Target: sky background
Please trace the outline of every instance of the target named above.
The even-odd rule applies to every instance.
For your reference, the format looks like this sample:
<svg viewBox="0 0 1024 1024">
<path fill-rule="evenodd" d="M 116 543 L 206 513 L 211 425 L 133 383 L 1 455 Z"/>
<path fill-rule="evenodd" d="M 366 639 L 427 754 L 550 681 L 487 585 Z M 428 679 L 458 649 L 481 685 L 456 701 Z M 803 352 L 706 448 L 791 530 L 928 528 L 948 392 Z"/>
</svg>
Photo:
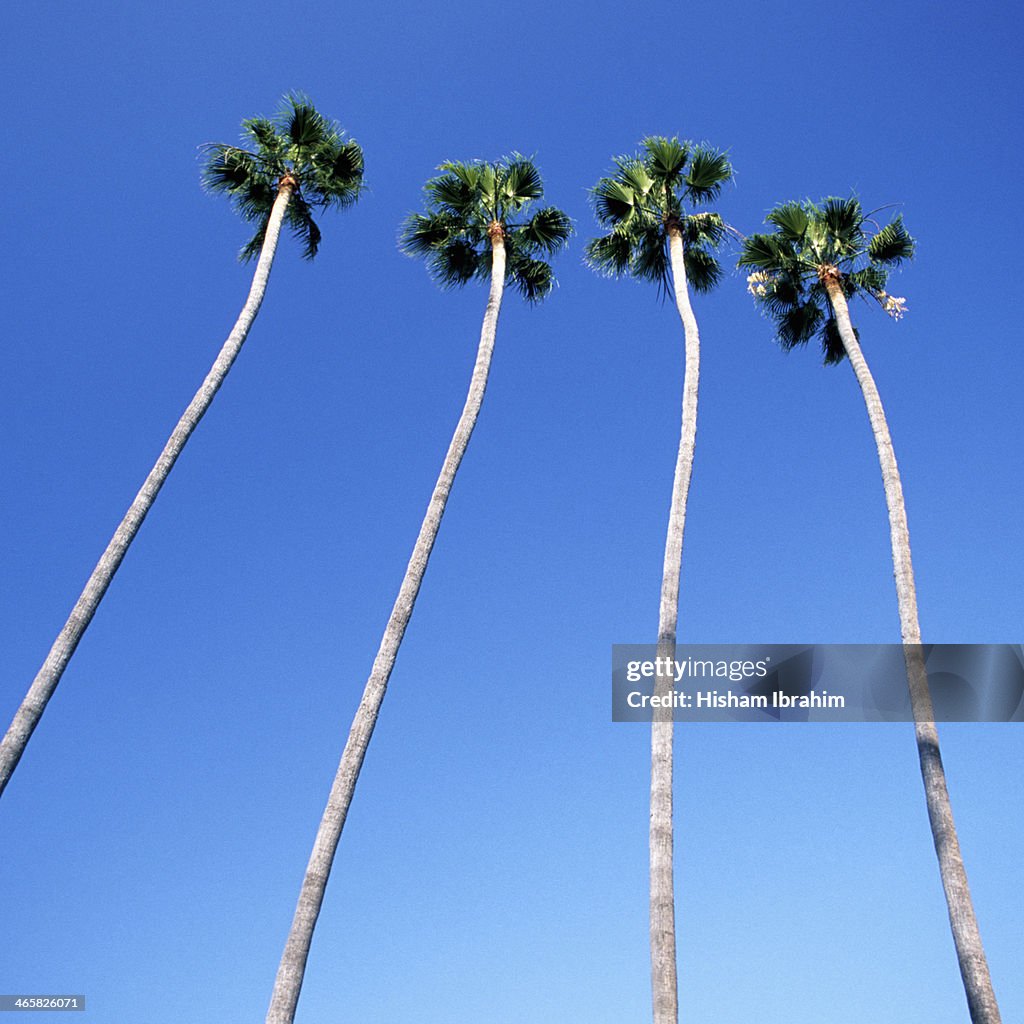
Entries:
<svg viewBox="0 0 1024 1024">
<path fill-rule="evenodd" d="M 573 216 L 578 234 L 554 266 L 561 286 L 537 309 L 507 293 L 484 410 L 459 477 L 355 797 L 309 960 L 297 1021 L 607 1023 L 650 1019 L 646 922 L 648 728 L 610 722 L 610 644 L 653 640 L 679 414 L 683 341 L 677 315 L 650 286 L 599 279 L 580 263 L 594 228 L 586 190 L 646 134 L 677 134 L 728 149 L 737 173 L 717 209 L 747 233 L 777 201 L 857 192 L 868 209 L 894 203 L 919 243 L 918 257 L 889 287 L 910 309 L 900 324 L 862 303 L 853 312 L 889 416 L 907 498 L 924 638 L 932 642 L 1020 642 L 1024 614 L 1019 319 L 1020 11 L 997 5 L 746 3 L 723 5 L 548 3 L 422 5 L 36 3 L 6 11 L 0 65 L 7 98 L 2 262 L 6 342 L 0 384 L 1 710 L 5 728 L 103 548 L 230 329 L 251 281 L 235 254 L 249 235 L 225 199 L 201 192 L 197 145 L 237 139 L 242 118 L 274 112 L 284 92 L 300 88 L 365 147 L 367 194 L 353 210 L 323 216 L 321 256 L 306 265 L 290 237 L 282 241 L 265 304 L 243 352 L 140 532 L 31 743 L 0 806 L 0 992 L 84 992 L 94 1024 L 262 1021 L 326 792 L 469 380 L 486 289 L 442 294 L 394 242 L 438 162 L 534 154 L 552 201 Z M 677 730 L 676 857 L 682 1019 L 730 1024 L 856 1024 L 869 1019 L 958 1024 L 967 1016 L 929 833 L 911 726 L 696 725 Z M 782 354 L 736 272 L 695 304 L 704 344 L 698 440 L 684 556 L 679 639 L 694 642 L 897 642 L 899 637 L 883 491 L 866 414 L 849 365 L 822 369 L 816 350 Z M 987 724 L 940 728 L 954 811 L 1004 1022 L 1024 1019 L 1021 726 Z"/>
</svg>

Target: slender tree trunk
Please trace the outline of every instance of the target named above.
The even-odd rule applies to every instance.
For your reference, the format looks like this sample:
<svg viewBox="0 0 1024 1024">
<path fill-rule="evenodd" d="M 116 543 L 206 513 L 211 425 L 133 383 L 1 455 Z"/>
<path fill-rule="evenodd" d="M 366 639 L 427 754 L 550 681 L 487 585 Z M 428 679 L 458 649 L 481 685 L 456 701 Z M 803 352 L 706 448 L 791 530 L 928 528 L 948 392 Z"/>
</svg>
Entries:
<svg viewBox="0 0 1024 1024">
<path fill-rule="evenodd" d="M 650 853 L 650 932 L 653 1014 L 654 1024 L 676 1024 L 678 1017 L 678 998 L 673 859 L 673 712 L 671 708 L 654 709 L 652 727 L 649 849 Z M 658 658 L 675 660 L 681 563 L 687 501 L 695 446 L 699 369 L 699 332 L 689 299 L 681 232 L 678 224 L 669 222 L 668 230 L 675 299 L 686 337 L 681 428 L 665 548 L 659 612 Z M 671 693 L 674 680 L 659 671 L 654 688 L 659 695 Z"/>
<path fill-rule="evenodd" d="M 1001 1020 L 975 915 L 948 794 L 923 655 L 905 505 L 895 455 L 879 393 L 856 338 L 838 275 L 823 276 L 844 346 L 863 394 L 878 451 L 888 508 L 895 581 L 918 751 L 930 823 L 955 945 L 972 1024 L 1000 1024 Z"/>
<path fill-rule="evenodd" d="M 450 491 L 474 429 L 486 390 L 504 284 L 506 256 L 502 228 L 496 223 L 491 225 L 492 261 L 490 291 L 483 321 L 478 350 L 467 398 L 434 489 L 399 592 L 387 624 L 346 743 L 308 863 L 289 935 L 282 955 L 265 1024 L 289 1024 L 293 1022 L 314 930 L 323 902 L 326 886 L 363 761 L 377 720 L 385 693 L 440 527 Z"/>
<path fill-rule="evenodd" d="M 92 619 L 106 591 L 179 455 L 207 410 L 241 349 L 263 301 L 284 216 L 295 187 L 294 181 L 287 176 L 280 183 L 247 299 L 231 332 L 201 386 L 180 419 L 156 462 L 106 548 L 18 710 L 0 746 L 0 795 L 6 786 L 67 665 Z"/>
</svg>

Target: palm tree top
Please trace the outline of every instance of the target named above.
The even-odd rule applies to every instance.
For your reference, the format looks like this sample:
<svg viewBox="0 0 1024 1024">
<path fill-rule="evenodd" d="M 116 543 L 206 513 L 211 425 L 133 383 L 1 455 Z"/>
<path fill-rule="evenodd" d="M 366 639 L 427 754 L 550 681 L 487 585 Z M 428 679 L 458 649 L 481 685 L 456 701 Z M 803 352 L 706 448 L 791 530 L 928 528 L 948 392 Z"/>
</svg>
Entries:
<svg viewBox="0 0 1024 1024">
<path fill-rule="evenodd" d="M 461 286 L 475 279 L 487 279 L 491 271 L 493 243 L 500 239 L 506 251 L 506 278 L 529 302 L 537 302 L 550 293 L 556 280 L 546 259 L 564 247 L 573 231 L 570 217 L 553 205 L 530 212 L 531 205 L 543 198 L 543 183 L 533 160 L 515 153 L 498 161 L 444 162 L 437 169 L 443 173 L 429 180 L 424 187 L 427 212 L 411 214 L 401 228 L 399 246 L 407 255 L 425 258 L 430 273 L 441 287 Z"/>
<path fill-rule="evenodd" d="M 749 292 L 775 322 L 777 337 L 783 348 L 788 350 L 819 336 L 826 365 L 841 362 L 845 354 L 827 291 L 827 283 L 837 282 L 848 300 L 856 294 L 876 300 L 889 315 L 899 320 L 906 312 L 905 298 L 889 295 L 885 290 L 890 271 L 914 255 L 915 243 L 904 226 L 901 214 L 882 227 L 864 212 L 858 197 L 828 197 L 818 204 L 809 200 L 785 202 L 772 209 L 765 219 L 775 230 L 745 238 L 738 265 L 753 269 L 747 279 Z"/>
<path fill-rule="evenodd" d="M 706 144 L 652 135 L 642 141 L 639 153 L 614 158 L 613 174 L 601 179 L 590 192 L 596 218 L 609 233 L 592 240 L 586 247 L 585 260 L 592 269 L 610 276 L 628 276 L 657 283 L 663 295 L 670 290 L 669 235 L 677 229 L 682 236 L 687 280 L 696 291 L 709 291 L 723 274 L 713 253 L 724 239 L 727 227 L 718 214 L 692 208 L 716 200 L 724 185 L 734 174 L 727 154 Z"/>
<path fill-rule="evenodd" d="M 228 193 L 242 219 L 257 223 L 257 231 L 240 253 L 240 259 L 249 260 L 260 252 L 271 208 L 281 186 L 287 184 L 293 189 L 286 214 L 286 223 L 303 245 L 303 258 L 312 259 L 317 252 L 322 235 L 312 217 L 313 209 L 342 208 L 355 204 L 363 189 L 363 152 L 354 139 L 348 138 L 338 124 L 325 118 L 302 93 L 287 93 L 277 113 L 271 118 L 257 117 L 243 120 L 243 148 L 214 142 L 203 147 L 206 156 L 201 180 L 208 191 Z"/>
</svg>

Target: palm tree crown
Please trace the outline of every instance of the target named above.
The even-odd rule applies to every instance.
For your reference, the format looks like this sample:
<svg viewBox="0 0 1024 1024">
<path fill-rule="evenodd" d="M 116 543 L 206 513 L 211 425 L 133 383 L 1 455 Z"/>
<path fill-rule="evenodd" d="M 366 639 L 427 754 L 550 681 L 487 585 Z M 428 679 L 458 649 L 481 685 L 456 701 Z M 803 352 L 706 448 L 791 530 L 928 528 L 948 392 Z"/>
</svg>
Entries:
<svg viewBox="0 0 1024 1024">
<path fill-rule="evenodd" d="M 529 302 L 537 302 L 549 294 L 555 283 L 550 265 L 540 257 L 551 256 L 564 246 L 572 232 L 571 218 L 554 206 L 544 207 L 527 217 L 530 205 L 543 197 L 543 183 L 534 162 L 518 154 L 493 162 L 445 162 L 438 169 L 444 172 L 424 185 L 428 213 L 410 215 L 401 230 L 400 245 L 405 254 L 424 257 L 434 279 L 443 287 L 461 286 L 474 279 L 487 279 L 491 272 L 493 242 L 496 234 L 504 241 L 506 261 L 505 277 Z"/>
<path fill-rule="evenodd" d="M 714 200 L 733 173 L 726 154 L 702 144 L 654 136 L 644 139 L 642 153 L 615 158 L 615 173 L 600 180 L 591 192 L 596 216 L 601 225 L 612 230 L 588 243 L 584 259 L 594 269 L 612 276 L 626 275 L 655 282 L 666 295 L 670 290 L 669 229 L 678 228 L 682 235 L 687 282 L 698 292 L 708 291 L 719 281 L 722 271 L 713 254 L 727 230 L 720 216 L 709 212 L 691 212 L 690 207 Z"/>
<path fill-rule="evenodd" d="M 260 252 L 278 189 L 287 183 L 293 190 L 285 217 L 287 225 L 303 245 L 305 259 L 315 257 L 322 236 L 312 216 L 314 209 L 343 208 L 355 203 L 363 188 L 363 152 L 353 138 L 346 139 L 339 125 L 323 117 L 302 94 L 289 94 L 274 118 L 253 118 L 243 121 L 243 141 L 254 146 L 253 150 L 221 144 L 209 144 L 202 178 L 208 190 L 230 194 L 237 211 L 245 220 L 257 223 L 257 231 L 239 253 L 242 260 L 252 259 Z"/>
<path fill-rule="evenodd" d="M 880 229 L 862 210 L 859 199 L 829 197 L 818 206 L 810 201 L 781 203 L 768 214 L 765 221 L 776 228 L 772 234 L 755 234 L 744 240 L 739 266 L 754 268 L 748 279 L 748 290 L 775 321 L 778 341 L 788 350 L 819 336 L 826 365 L 841 362 L 846 355 L 825 282 L 837 280 L 847 301 L 856 294 L 875 299 L 888 314 L 898 319 L 905 313 L 905 299 L 889 295 L 885 288 L 890 270 L 913 256 L 914 242 L 905 229 L 901 215 Z"/>
</svg>

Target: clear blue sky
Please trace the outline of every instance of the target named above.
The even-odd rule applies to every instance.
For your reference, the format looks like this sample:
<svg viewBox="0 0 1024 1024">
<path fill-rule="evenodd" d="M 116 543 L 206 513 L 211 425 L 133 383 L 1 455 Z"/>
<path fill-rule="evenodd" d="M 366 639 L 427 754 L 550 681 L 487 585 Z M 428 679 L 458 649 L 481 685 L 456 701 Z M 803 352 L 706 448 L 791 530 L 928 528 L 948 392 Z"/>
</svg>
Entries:
<svg viewBox="0 0 1024 1024">
<path fill-rule="evenodd" d="M 4 358 L 0 380 L 1 710 L 5 728 L 83 583 L 238 313 L 251 273 L 234 260 L 247 232 L 224 201 L 199 190 L 197 145 L 236 139 L 241 118 L 273 111 L 285 90 L 302 89 L 364 145 L 369 192 L 354 210 L 324 217 L 322 255 L 308 266 L 283 242 L 264 309 L 229 380 L 172 475 L 74 659 L 0 806 L 0 991 L 85 992 L 94 1024 L 261 1021 L 324 797 L 468 382 L 485 298 L 481 289 L 445 295 L 394 246 L 398 226 L 439 161 L 534 153 L 553 201 L 575 217 L 578 235 L 556 267 L 561 287 L 537 310 L 507 297 L 489 390 L 363 772 L 317 932 L 297 1021 L 613 1023 L 649 1019 L 646 919 L 647 728 L 610 723 L 610 644 L 652 640 L 678 418 L 683 343 L 677 316 L 649 287 L 600 280 L 580 265 L 581 246 L 594 230 L 585 190 L 646 133 L 677 134 L 728 148 L 738 176 L 718 208 L 746 232 L 778 201 L 856 190 L 868 207 L 899 203 L 920 253 L 889 290 L 907 297 L 909 315 L 898 325 L 868 306 L 854 310 L 889 415 L 907 496 L 925 639 L 1020 642 L 1024 616 L 1019 321 L 1020 14 L 1013 8 L 868 2 L 833 11 L 811 3 L 631 7 L 601 1 L 504 5 L 154 4 L 15 4 L 4 15 Z M 957 1024 L 966 1019 L 909 726 L 695 726 L 677 734 L 677 877 L 683 1019 L 721 1024 L 860 1024 L 866 1019 Z M 815 351 L 782 355 L 736 274 L 697 305 L 704 347 L 699 437 L 685 547 L 680 638 L 700 642 L 873 642 L 899 639 L 883 493 L 866 416 L 849 366 L 823 369 Z M 963 849 L 1005 1022 L 1024 1019 L 1021 959 L 1024 739 L 1018 726 L 975 725 L 940 732 Z"/>
</svg>

